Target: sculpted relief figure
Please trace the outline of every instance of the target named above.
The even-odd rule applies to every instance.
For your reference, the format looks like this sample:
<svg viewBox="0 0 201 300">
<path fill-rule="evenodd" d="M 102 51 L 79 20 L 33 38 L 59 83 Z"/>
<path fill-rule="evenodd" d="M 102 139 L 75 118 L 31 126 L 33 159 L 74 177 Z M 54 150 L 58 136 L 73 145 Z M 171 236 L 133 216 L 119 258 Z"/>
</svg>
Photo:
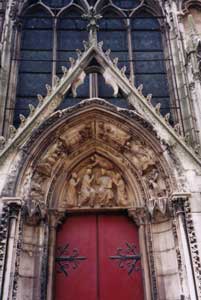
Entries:
<svg viewBox="0 0 201 300">
<path fill-rule="evenodd" d="M 79 182 L 79 178 L 78 180 L 77 175 L 76 173 L 73 173 L 69 182 L 68 189 L 68 203 L 67 201 L 68 207 L 75 207 L 77 204 L 77 186 Z"/>
<path fill-rule="evenodd" d="M 125 207 L 129 205 L 127 194 L 126 186 L 124 181 L 122 177 L 115 169 L 112 163 L 104 158 L 99 156 L 95 154 L 87 161 L 87 167 L 84 163 L 83 166 L 79 171 L 73 172 L 66 186 L 67 190 L 67 198 L 65 198 L 63 207 L 66 206 L 70 208 L 77 207 L 113 207 L 111 206 Z"/>
<path fill-rule="evenodd" d="M 149 175 L 148 178 L 149 191 L 152 199 L 156 198 L 154 199 L 161 197 L 165 197 L 167 194 L 166 189 L 166 185 L 164 181 L 164 180 L 159 172 L 155 167 Z"/>
<path fill-rule="evenodd" d="M 42 159 L 39 163 L 37 167 L 38 170 L 44 174 L 48 176 L 51 176 L 52 167 L 53 167 L 55 163 L 56 163 L 63 153 L 63 145 L 61 141 L 57 141 L 57 143 L 56 143 L 50 148 Z"/>
<path fill-rule="evenodd" d="M 139 171 L 140 169 L 142 173 L 143 173 L 149 169 L 149 167 L 151 167 L 155 165 L 156 159 L 155 159 L 153 151 L 147 147 L 139 140 L 133 140 L 126 143 L 129 150 L 129 153 L 127 150 L 126 154 L 132 161 L 133 163 Z"/>
<path fill-rule="evenodd" d="M 94 204 L 95 193 L 95 189 L 92 186 L 92 182 L 94 178 L 94 177 L 92 174 L 92 169 L 88 168 L 86 171 L 85 175 L 84 175 L 82 180 L 80 192 L 79 199 L 79 206 L 82 206 L 88 204 L 91 206 L 95 205 Z"/>
<path fill-rule="evenodd" d="M 116 126 L 114 124 L 104 123 L 100 122 L 99 125 L 99 137 L 103 139 L 111 142 L 111 140 L 121 145 L 125 145 L 128 140 L 129 142 L 130 136 L 129 134 L 124 131 L 120 129 Z"/>
<path fill-rule="evenodd" d="M 115 183 L 117 187 L 117 205 L 120 206 L 128 206 L 128 202 L 126 190 L 125 184 L 120 174 L 116 174 L 116 176 L 114 180 L 115 180 Z"/>
<path fill-rule="evenodd" d="M 100 205 L 103 206 L 113 206 L 114 195 L 113 190 L 113 180 L 108 173 L 108 171 L 102 168 L 101 171 L 101 175 L 98 179 L 97 181 L 98 187 L 97 193 Z"/>
</svg>

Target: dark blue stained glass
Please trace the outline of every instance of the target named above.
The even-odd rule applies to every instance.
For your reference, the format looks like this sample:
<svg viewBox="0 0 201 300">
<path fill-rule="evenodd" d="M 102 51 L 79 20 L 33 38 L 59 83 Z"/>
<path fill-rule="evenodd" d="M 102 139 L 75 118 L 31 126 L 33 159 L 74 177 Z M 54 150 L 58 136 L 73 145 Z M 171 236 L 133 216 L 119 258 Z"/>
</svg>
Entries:
<svg viewBox="0 0 201 300">
<path fill-rule="evenodd" d="M 71 0 L 42 0 L 43 3 L 50 7 L 55 8 L 61 8 L 71 3 L 73 1 Z"/>
<path fill-rule="evenodd" d="M 81 19 L 81 13 L 79 12 L 70 10 L 61 15 L 58 21 L 57 40 L 57 73 L 61 73 L 61 66 L 63 65 L 68 67 L 69 65 L 68 61 L 70 56 L 71 57 L 76 57 L 75 50 L 75 49 L 80 48 L 78 49 L 83 49 L 83 45 L 82 41 L 87 40 L 88 36 L 88 32 L 86 31 L 87 23 Z"/>
<path fill-rule="evenodd" d="M 139 6 L 141 2 L 140 0 L 114 0 L 112 1 L 114 5 L 118 6 L 119 8 L 126 9 L 133 9 Z"/>
<path fill-rule="evenodd" d="M 21 97 L 17 97 L 16 99 L 16 103 L 14 119 L 14 124 L 17 128 L 20 122 L 19 115 L 19 114 L 23 114 L 26 118 L 28 116 L 30 111 L 28 105 L 31 104 L 35 106 L 36 107 L 38 103 L 36 97 L 31 97 L 25 98 Z"/>
<path fill-rule="evenodd" d="M 57 53 L 57 73 L 58 75 L 62 75 L 63 74 L 62 71 L 62 66 L 64 66 L 68 68 L 70 67 L 70 65 L 69 58 L 71 57 L 75 59 L 77 58 L 75 51 L 59 50 Z"/>
<path fill-rule="evenodd" d="M 161 34 L 160 32 L 142 31 L 136 31 L 132 33 L 132 39 L 134 50 L 150 51 L 155 50 L 162 50 L 162 45 Z"/>
<path fill-rule="evenodd" d="M 58 110 L 61 110 L 66 108 L 71 107 L 78 104 L 79 102 L 83 100 L 83 98 L 81 98 L 75 97 L 77 98 L 73 98 L 69 96 L 65 98 L 62 102 L 58 108 Z"/>
<path fill-rule="evenodd" d="M 163 53 L 162 51 L 160 52 L 135 52 L 133 53 L 135 70 L 135 74 L 142 73 L 147 73 L 145 74 L 152 73 L 164 73 L 164 60 Z"/>
<path fill-rule="evenodd" d="M 143 83 L 143 94 L 145 95 L 150 93 L 154 96 L 153 97 L 157 96 L 158 97 L 168 97 L 168 89 L 166 75 L 156 74 L 140 74 L 136 75 L 136 86 L 138 86 Z"/>
<path fill-rule="evenodd" d="M 46 95 L 46 90 L 45 85 L 46 83 L 49 84 L 51 83 L 51 74 L 37 73 L 39 74 L 31 73 L 20 73 L 18 79 L 18 86 L 17 95 L 25 97 L 27 96 L 28 97 L 32 96 L 33 97 L 40 93 L 43 95 Z"/>
<path fill-rule="evenodd" d="M 34 50 L 32 49 L 38 50 L 36 49 L 40 50 L 41 49 L 48 50 L 52 49 L 52 31 L 48 30 L 34 30 L 32 31 L 24 31 L 23 36 L 22 43 L 22 47 L 23 49 L 27 49 Z"/>
<path fill-rule="evenodd" d="M 68 68 L 70 66 L 69 61 L 69 57 L 77 58 L 76 57 L 75 49 L 83 49 L 83 45 L 82 41 L 87 40 L 88 36 L 87 27 L 87 23 L 81 17 L 81 12 L 71 10 L 66 12 L 61 15 L 58 21 L 57 36 L 58 37 L 57 42 L 57 73 L 59 76 L 62 74 L 61 67 L 64 66 Z M 89 98 L 89 80 L 90 79 L 86 78 L 83 86 L 80 86 L 77 91 L 78 97 L 85 98 Z M 63 103 L 60 109 L 66 107 Z M 65 100 L 65 103 L 70 103 L 68 100 Z"/>
<path fill-rule="evenodd" d="M 119 15 L 112 12 L 107 12 L 103 14 L 103 18 L 99 20 L 98 25 L 99 23 L 100 29 L 100 31 L 104 31 L 107 30 L 112 31 L 110 30 L 122 31 L 126 30 L 126 24 L 125 20 L 122 15 Z"/>
<path fill-rule="evenodd" d="M 20 66 L 20 72 L 31 72 L 40 73 L 45 71 L 51 73 L 52 69 L 52 52 L 50 51 L 25 51 L 22 50 L 21 53 L 22 61 L 21 59 Z"/>
<path fill-rule="evenodd" d="M 112 32 L 100 32 L 99 36 L 100 40 L 103 40 L 104 42 L 104 48 L 108 49 L 109 47 L 111 50 L 122 51 L 127 51 L 128 46 L 127 45 L 127 38 L 125 33 L 123 32 L 114 31 Z"/>
<path fill-rule="evenodd" d="M 17 86 L 17 94 L 14 119 L 16 126 L 19 120 L 18 116 L 21 112 L 26 115 L 29 110 L 28 106 L 29 102 L 33 104 L 37 103 L 36 95 L 38 94 L 46 95 L 45 83 L 51 84 L 52 60 L 52 47 L 53 41 L 52 26 L 53 18 L 39 5 L 27 12 L 23 19 L 23 28 L 21 46 L 21 50 L 19 60 L 19 70 Z"/>
<path fill-rule="evenodd" d="M 87 76 L 86 77 L 83 84 L 82 85 L 78 87 L 77 92 L 77 96 L 81 98 L 89 98 L 89 75 Z"/>
<path fill-rule="evenodd" d="M 32 30 L 35 29 L 41 28 L 46 29 L 52 29 L 52 17 L 48 11 L 44 9 L 41 5 L 37 5 L 32 8 L 28 10 L 26 14 L 22 17 L 23 22 L 22 26 L 23 30 L 28 29 Z"/>
<path fill-rule="evenodd" d="M 152 15 L 148 14 L 150 13 L 144 12 L 143 11 L 133 16 L 131 22 L 131 29 L 134 30 L 156 30 L 160 31 L 160 25 L 157 19 L 157 18 Z"/>
<path fill-rule="evenodd" d="M 133 17 L 132 22 L 132 36 L 133 54 L 135 77 L 135 85 L 138 86 L 143 83 L 143 94 L 145 95 L 151 93 L 153 96 L 153 101 L 152 101 L 154 105 L 160 102 L 162 106 L 161 113 L 166 113 L 170 103 L 168 87 L 164 57 L 162 41 L 162 37 L 158 20 L 151 15 L 146 12 L 142 12 Z"/>
<path fill-rule="evenodd" d="M 58 30 L 81 30 L 86 31 L 87 27 L 87 21 L 82 18 L 82 12 L 76 11 L 71 9 L 66 11 L 59 17 L 58 24 Z"/>
<path fill-rule="evenodd" d="M 98 77 L 98 96 L 101 98 L 111 97 L 110 98 L 113 96 L 113 90 L 111 86 L 105 84 L 105 82 L 104 78 L 100 75 Z"/>
<path fill-rule="evenodd" d="M 116 97 L 106 97 L 105 100 L 112 104 L 121 108 L 128 109 L 129 107 L 128 101 L 122 97 L 118 96 L 120 97 L 114 98 Z"/>
<path fill-rule="evenodd" d="M 104 99 L 112 104 L 122 108 L 128 108 L 128 102 L 120 95 L 119 94 L 116 98 L 114 97 L 113 96 L 113 90 L 111 86 L 107 85 L 106 84 L 104 79 L 102 75 L 98 75 L 98 97 Z"/>
<path fill-rule="evenodd" d="M 60 31 L 58 34 L 58 49 L 61 50 L 71 51 L 75 51 L 76 48 L 82 49 L 83 47 L 82 41 L 87 39 L 87 36 L 85 32 L 79 32 L 79 31 L 75 33 L 74 31 Z"/>
</svg>

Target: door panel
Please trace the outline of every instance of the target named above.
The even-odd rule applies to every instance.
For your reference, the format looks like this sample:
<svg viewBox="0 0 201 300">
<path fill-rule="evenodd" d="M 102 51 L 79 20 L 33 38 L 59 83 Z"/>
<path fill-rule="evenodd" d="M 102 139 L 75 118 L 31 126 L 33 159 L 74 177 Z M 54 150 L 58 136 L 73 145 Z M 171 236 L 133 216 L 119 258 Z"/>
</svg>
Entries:
<svg viewBox="0 0 201 300">
<path fill-rule="evenodd" d="M 77 299 L 96 300 L 97 290 L 97 267 L 96 230 L 96 216 L 76 216 L 72 217 L 68 217 L 66 221 L 57 233 L 57 248 L 69 244 L 69 246 L 66 253 L 59 253 L 56 250 L 56 263 L 55 298 L 57 300 L 75 300 Z M 63 257 L 66 256 L 70 256 L 70 260 L 69 265 L 66 269 L 67 275 L 59 269 L 59 263 L 57 257 Z M 80 257 L 84 257 L 84 260 L 79 260 Z M 62 273 L 58 273 L 59 270 Z M 72 252 L 77 249 L 77 251 Z M 78 260 L 73 260 L 77 258 Z"/>
<path fill-rule="evenodd" d="M 110 299 L 120 300 L 124 299 L 129 300 L 135 300 L 133 299 L 142 300 L 143 298 L 143 288 L 141 271 L 135 271 L 135 269 L 140 267 L 140 261 L 137 261 L 136 265 L 132 267 L 133 259 L 130 258 L 135 254 L 139 254 L 139 247 L 137 227 L 125 216 L 112 216 L 104 215 L 99 217 L 99 267 L 100 265 L 99 274 L 99 280 L 100 300 L 112 300 Z M 133 250 L 133 245 L 137 248 Z"/>
<path fill-rule="evenodd" d="M 142 274 L 141 270 L 135 271 L 140 268 L 138 233 L 137 227 L 126 216 L 120 215 L 101 215 L 76 216 L 68 217 L 57 233 L 55 273 L 56 274 L 55 283 L 55 300 L 120 300 L 124 299 L 129 300 L 143 300 L 143 293 Z M 136 249 L 132 248 L 135 244 Z M 63 250 L 66 245 L 68 246 Z"/>
</svg>

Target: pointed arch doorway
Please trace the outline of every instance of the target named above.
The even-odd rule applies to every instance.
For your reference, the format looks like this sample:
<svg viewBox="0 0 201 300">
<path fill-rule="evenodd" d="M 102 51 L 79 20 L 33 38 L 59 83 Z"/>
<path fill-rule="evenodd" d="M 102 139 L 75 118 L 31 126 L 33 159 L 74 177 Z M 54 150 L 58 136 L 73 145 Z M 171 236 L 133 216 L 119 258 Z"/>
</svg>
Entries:
<svg viewBox="0 0 201 300">
<path fill-rule="evenodd" d="M 55 300 L 72 300 L 76 299 L 89 300 L 109 300 L 113 299 L 118 300 L 123 299 L 132 300 L 136 299 L 143 300 L 143 285 L 138 233 L 138 228 L 125 214 L 109 213 L 97 213 L 84 215 L 82 214 L 69 216 L 66 221 L 62 224 L 57 233 L 55 268 Z"/>
</svg>

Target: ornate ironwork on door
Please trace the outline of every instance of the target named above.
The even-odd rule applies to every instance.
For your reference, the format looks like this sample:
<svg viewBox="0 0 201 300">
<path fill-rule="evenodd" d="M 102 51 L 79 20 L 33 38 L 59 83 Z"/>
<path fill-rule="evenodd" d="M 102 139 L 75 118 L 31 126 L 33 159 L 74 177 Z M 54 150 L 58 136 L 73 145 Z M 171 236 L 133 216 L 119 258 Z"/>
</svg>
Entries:
<svg viewBox="0 0 201 300">
<path fill-rule="evenodd" d="M 56 261 L 56 269 L 57 273 L 64 273 L 66 277 L 67 275 L 68 277 L 69 273 L 68 269 L 76 269 L 79 267 L 80 261 L 86 260 L 87 258 L 83 256 L 79 256 L 79 250 L 75 248 L 72 250 L 72 254 L 69 254 L 69 243 L 68 243 L 64 246 L 58 246 L 56 252 L 57 250 Z"/>
<path fill-rule="evenodd" d="M 127 247 L 125 249 L 119 248 L 117 248 L 117 251 L 115 256 L 110 256 L 109 258 L 113 260 L 117 260 L 118 262 L 118 266 L 123 269 L 127 269 L 128 273 L 129 276 L 130 274 L 131 276 L 132 272 L 139 271 L 140 269 L 139 263 L 141 258 L 140 254 L 137 254 L 136 247 L 134 244 L 131 244 L 127 242 L 125 243 Z"/>
</svg>

